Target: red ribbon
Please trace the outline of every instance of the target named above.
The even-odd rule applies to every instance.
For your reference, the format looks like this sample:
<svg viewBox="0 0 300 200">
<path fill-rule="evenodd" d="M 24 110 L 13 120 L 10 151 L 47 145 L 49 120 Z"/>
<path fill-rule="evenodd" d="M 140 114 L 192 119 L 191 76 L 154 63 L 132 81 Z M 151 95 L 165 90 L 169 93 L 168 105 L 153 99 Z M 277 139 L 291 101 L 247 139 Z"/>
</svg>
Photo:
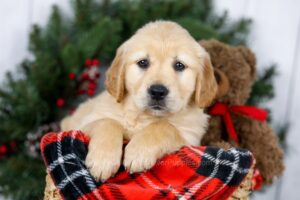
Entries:
<svg viewBox="0 0 300 200">
<path fill-rule="evenodd" d="M 238 136 L 235 130 L 231 116 L 231 113 L 235 113 L 243 115 L 260 121 L 265 121 L 267 118 L 267 113 L 265 110 L 258 108 L 254 106 L 230 106 L 226 104 L 222 103 L 217 103 L 210 109 L 209 114 L 212 115 L 217 115 L 222 116 L 226 127 L 227 133 L 231 139 L 237 143 L 238 144 L 239 143 Z"/>
<path fill-rule="evenodd" d="M 252 190 L 260 190 L 262 188 L 263 184 L 263 179 L 261 174 L 259 170 L 257 168 L 255 169 L 254 170 L 254 171 L 252 179 Z"/>
</svg>

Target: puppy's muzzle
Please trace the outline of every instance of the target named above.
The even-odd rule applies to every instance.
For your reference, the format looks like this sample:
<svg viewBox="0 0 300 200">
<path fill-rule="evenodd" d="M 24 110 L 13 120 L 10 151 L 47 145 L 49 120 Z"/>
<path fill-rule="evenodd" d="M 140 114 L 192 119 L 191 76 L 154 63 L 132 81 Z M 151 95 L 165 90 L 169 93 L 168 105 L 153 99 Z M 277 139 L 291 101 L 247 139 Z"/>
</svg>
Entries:
<svg viewBox="0 0 300 200">
<path fill-rule="evenodd" d="M 164 85 L 157 84 L 155 85 L 151 85 L 149 89 L 148 88 L 148 92 L 152 100 L 159 101 L 160 101 L 164 100 L 167 95 L 168 95 L 169 91 Z"/>
</svg>

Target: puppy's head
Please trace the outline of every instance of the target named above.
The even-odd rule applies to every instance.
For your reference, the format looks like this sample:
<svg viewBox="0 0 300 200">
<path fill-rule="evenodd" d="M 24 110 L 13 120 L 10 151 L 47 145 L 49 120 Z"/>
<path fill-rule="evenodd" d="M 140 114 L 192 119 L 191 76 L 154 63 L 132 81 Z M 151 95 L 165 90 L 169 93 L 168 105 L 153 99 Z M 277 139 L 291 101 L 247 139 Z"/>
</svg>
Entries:
<svg viewBox="0 0 300 200">
<path fill-rule="evenodd" d="M 209 56 L 205 50 L 192 38 L 188 32 L 176 23 L 164 21 L 158 21 L 147 24 L 140 29 L 128 40 L 120 46 L 110 68 L 107 73 L 106 86 L 109 93 L 116 98 L 117 102 L 121 102 L 125 96 L 131 98 L 137 108 L 143 111 L 156 115 L 163 115 L 180 111 L 190 104 L 195 104 L 200 107 L 204 107 L 208 106 L 215 96 L 217 91 L 217 85 Z"/>
</svg>

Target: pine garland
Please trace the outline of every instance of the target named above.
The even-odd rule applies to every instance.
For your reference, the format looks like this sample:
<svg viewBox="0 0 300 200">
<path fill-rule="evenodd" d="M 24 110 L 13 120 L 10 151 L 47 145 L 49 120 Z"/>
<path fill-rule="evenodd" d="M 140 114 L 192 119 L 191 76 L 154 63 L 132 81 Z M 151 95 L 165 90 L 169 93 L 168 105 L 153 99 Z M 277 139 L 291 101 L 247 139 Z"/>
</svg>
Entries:
<svg viewBox="0 0 300 200">
<path fill-rule="evenodd" d="M 25 60 L 18 66 L 16 74 L 8 73 L 4 82 L 0 87 L 0 146 L 9 144 L 13 141 L 16 141 L 17 146 L 12 153 L 3 156 L 0 162 L 0 193 L 17 200 L 38 199 L 42 198 L 46 173 L 42 162 L 39 158 L 28 154 L 28 139 L 28 133 L 37 133 L 40 127 L 59 121 L 83 100 L 82 96 L 78 94 L 78 77 L 86 71 L 85 63 L 87 59 L 95 60 L 101 60 L 105 66 L 111 61 L 118 46 L 144 24 L 152 20 L 161 19 L 169 19 L 177 22 L 187 29 L 197 40 L 202 39 L 214 38 L 230 44 L 245 44 L 249 33 L 251 21 L 247 19 L 242 19 L 235 21 L 230 21 L 226 12 L 220 15 L 215 14 L 212 0 L 132 0 L 128 1 L 116 0 L 71 0 L 73 15 L 68 17 L 56 6 L 52 8 L 52 13 L 45 27 L 34 25 L 30 34 L 29 49 L 34 58 Z M 265 73 L 255 87 L 252 103 L 257 103 L 257 98 L 272 97 L 273 86 L 270 81 L 274 75 Z M 89 82 L 84 93 L 89 92 L 87 96 L 94 96 L 97 84 Z"/>
</svg>

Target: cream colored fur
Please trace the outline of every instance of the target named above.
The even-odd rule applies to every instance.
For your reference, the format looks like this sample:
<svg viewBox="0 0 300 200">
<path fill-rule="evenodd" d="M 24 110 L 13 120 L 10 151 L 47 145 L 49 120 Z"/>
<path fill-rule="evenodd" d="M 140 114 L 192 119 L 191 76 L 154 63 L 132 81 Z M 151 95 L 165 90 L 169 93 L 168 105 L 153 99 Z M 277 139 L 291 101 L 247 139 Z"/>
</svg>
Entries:
<svg viewBox="0 0 300 200">
<path fill-rule="evenodd" d="M 104 181 L 115 174 L 122 162 L 122 139 L 130 140 L 125 150 L 123 164 L 129 172 L 140 172 L 151 168 L 159 158 L 178 149 L 186 144 L 199 145 L 202 137 L 206 130 L 208 117 L 203 111 L 203 107 L 207 106 L 212 101 L 216 94 L 217 88 L 209 56 L 201 46 L 191 37 L 187 31 L 175 23 L 164 21 L 158 21 L 147 24 L 127 41 L 119 47 L 117 54 L 107 74 L 107 90 L 96 97 L 81 104 L 73 115 L 64 119 L 61 124 L 63 130 L 78 129 L 85 131 L 91 138 L 86 163 L 94 177 Z M 148 98 L 147 89 L 153 84 L 164 84 L 169 90 L 166 101 L 166 109 L 162 111 L 152 110 L 147 106 Z M 136 63 L 143 58 L 150 59 L 150 65 L 148 69 L 140 69 Z M 185 64 L 186 70 L 179 72 L 174 70 L 173 65 L 176 59 Z"/>
</svg>

